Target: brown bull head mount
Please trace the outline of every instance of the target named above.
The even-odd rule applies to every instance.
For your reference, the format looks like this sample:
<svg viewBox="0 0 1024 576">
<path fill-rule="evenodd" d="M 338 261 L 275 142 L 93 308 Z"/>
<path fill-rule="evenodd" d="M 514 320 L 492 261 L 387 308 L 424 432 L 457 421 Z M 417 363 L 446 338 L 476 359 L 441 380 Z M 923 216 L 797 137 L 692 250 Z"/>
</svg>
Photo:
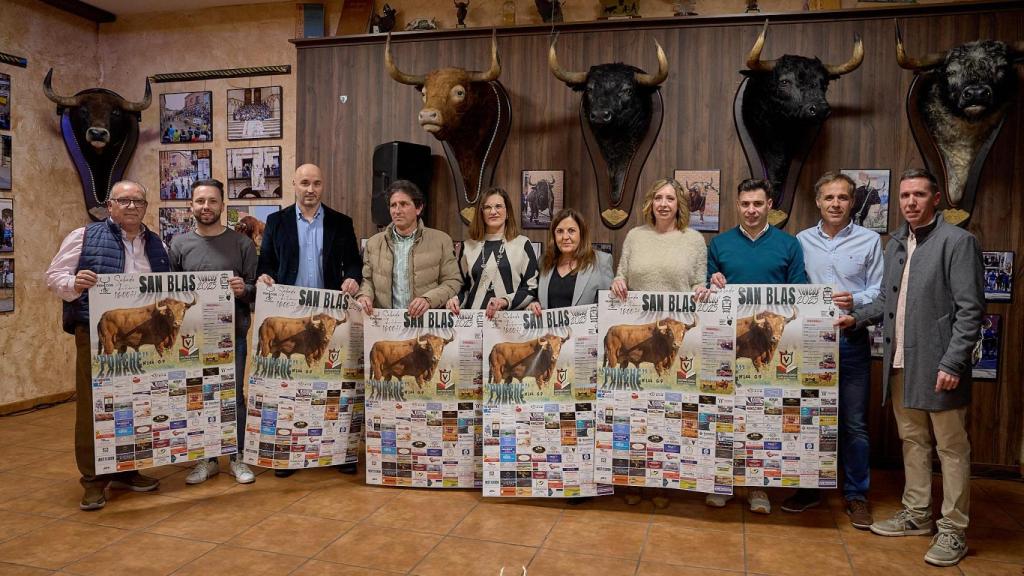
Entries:
<svg viewBox="0 0 1024 576">
<path fill-rule="evenodd" d="M 565 70 L 559 63 L 554 40 L 549 49 L 548 63 L 553 75 L 572 89 L 583 93 L 580 105 L 580 120 L 585 142 L 595 171 L 602 222 L 613 229 L 622 227 L 628 220 L 640 174 L 659 133 L 663 116 L 663 103 L 659 87 L 667 78 L 669 71 L 668 59 L 656 40 L 658 71 L 654 74 L 649 74 L 636 67 L 620 63 L 594 65 L 586 72 Z"/>
<path fill-rule="evenodd" d="M 767 21 L 745 60 L 747 69 L 739 72 L 746 77 L 740 85 L 734 103 L 734 121 L 753 177 L 765 179 L 771 183 L 772 210 L 769 214 L 769 222 L 780 227 L 785 225 L 791 211 L 800 172 L 823 124 L 832 111 L 825 97 L 829 83 L 855 70 L 861 65 L 864 55 L 863 43 L 859 35 L 855 35 L 850 57 L 841 64 L 827 64 L 816 58 L 783 54 L 779 59 L 766 60 L 761 57 L 767 34 Z"/>
<path fill-rule="evenodd" d="M 473 205 L 483 191 L 491 186 L 497 164 L 508 137 L 511 124 L 511 109 L 507 92 L 498 80 L 501 72 L 495 30 L 491 39 L 491 65 L 486 71 L 470 71 L 459 68 L 439 68 L 425 75 L 408 74 L 399 69 L 392 56 L 390 33 L 385 48 L 385 69 L 395 81 L 416 87 L 422 93 L 424 105 L 417 115 L 422 128 L 441 142 L 451 170 L 462 221 L 468 224 L 474 216 Z"/>
<path fill-rule="evenodd" d="M 897 22 L 896 27 L 896 60 L 902 68 L 916 73 L 907 94 L 906 110 L 912 132 L 926 167 L 936 176 L 943 191 L 944 217 L 950 223 L 966 226 L 973 211 L 982 171 L 989 153 L 997 138 L 1018 89 L 1017 75 L 1013 67 L 1024 61 L 1024 40 L 1008 43 L 990 40 L 980 40 L 964 43 L 945 52 L 931 53 L 919 58 L 907 54 Z"/>
<path fill-rule="evenodd" d="M 136 146 L 142 111 L 150 106 L 152 98 L 150 82 L 147 77 L 143 100 L 139 102 L 128 101 L 112 91 L 96 88 L 81 91 L 72 96 L 59 95 L 52 87 L 53 70 L 49 69 L 43 84 L 45 95 L 56 104 L 64 141 L 81 180 L 86 207 L 91 218 L 96 221 L 105 219 L 107 215 L 106 203 L 112 185 L 122 178 Z"/>
</svg>

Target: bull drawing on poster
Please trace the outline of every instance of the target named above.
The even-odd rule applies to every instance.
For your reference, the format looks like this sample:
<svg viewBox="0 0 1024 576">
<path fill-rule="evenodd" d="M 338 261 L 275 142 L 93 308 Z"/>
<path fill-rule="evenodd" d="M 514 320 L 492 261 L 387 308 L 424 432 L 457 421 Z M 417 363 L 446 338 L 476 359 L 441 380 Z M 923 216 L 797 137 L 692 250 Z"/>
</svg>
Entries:
<svg viewBox="0 0 1024 576">
<path fill-rule="evenodd" d="M 752 176 L 771 182 L 773 207 L 769 215 L 769 222 L 777 226 L 784 226 L 790 212 L 800 171 L 824 122 L 832 112 L 825 95 L 830 82 L 857 69 L 863 61 L 864 53 L 862 40 L 856 34 L 850 59 L 840 65 L 824 64 L 820 59 L 786 54 L 775 60 L 765 60 L 761 58 L 768 27 L 767 21 L 747 57 L 747 69 L 739 72 L 746 76 L 737 93 L 734 106 L 734 118 Z"/>
<path fill-rule="evenodd" d="M 554 41 L 549 50 L 549 66 L 554 76 L 566 84 L 571 90 L 582 92 L 580 112 L 581 124 L 589 153 L 595 169 L 602 221 L 610 228 L 618 228 L 625 225 L 632 207 L 633 197 L 639 176 L 661 127 L 663 107 L 659 87 L 668 77 L 668 60 L 661 46 L 655 41 L 659 66 L 656 74 L 648 74 L 639 68 L 621 63 L 594 65 L 587 72 L 566 70 L 559 65 Z"/>
<path fill-rule="evenodd" d="M 1018 89 L 1018 76 L 1013 66 L 1024 61 L 1024 39 L 1011 44 L 992 40 L 978 40 L 959 45 L 945 52 L 931 53 L 919 59 L 906 54 L 898 25 L 896 29 L 897 61 L 901 67 L 915 72 L 915 78 L 908 92 L 907 113 L 915 140 L 927 167 L 940 181 L 948 207 L 942 214 L 952 224 L 965 225 L 971 216 L 981 172 L 988 154 L 998 135 Z"/>
<path fill-rule="evenodd" d="M 46 76 L 43 85 L 45 94 L 57 107 L 64 141 L 81 180 L 87 210 L 93 221 L 101 221 L 108 216 L 105 204 L 113 183 L 121 180 L 137 144 L 141 112 L 149 107 L 152 98 L 150 82 L 147 77 L 144 97 L 141 102 L 128 101 L 116 93 L 106 89 L 94 88 L 83 90 L 72 96 L 57 95 L 52 86 L 53 71 L 51 67 Z"/>
<path fill-rule="evenodd" d="M 143 373 L 139 356 L 140 349 L 147 345 L 153 346 L 158 355 L 162 358 L 165 351 L 174 345 L 188 309 L 195 305 L 196 301 L 194 295 L 190 303 L 170 298 L 165 298 L 147 306 L 109 310 L 103 313 L 97 325 L 98 342 L 96 355 L 101 358 L 101 374 L 107 374 L 121 359 L 112 357 L 115 353 L 124 357 L 130 347 L 134 352 L 127 360 L 131 373 Z"/>
<path fill-rule="evenodd" d="M 284 378 L 291 378 L 291 355 L 302 355 L 308 368 L 319 366 L 336 329 L 347 321 L 347 315 L 339 319 L 325 313 L 320 313 L 306 318 L 297 318 L 274 316 L 265 318 L 258 329 L 257 366 L 261 375 L 270 375 L 275 373 L 275 368 L 281 368 L 280 375 Z M 283 361 L 279 361 L 283 354 Z"/>
<path fill-rule="evenodd" d="M 540 337 L 521 342 L 501 342 L 494 345 L 489 355 L 490 381 L 497 383 L 511 384 L 514 378 L 525 384 L 525 378 L 533 378 L 539 391 L 543 392 L 554 371 L 563 346 L 572 336 L 571 328 L 564 336 L 549 333 Z"/>
<path fill-rule="evenodd" d="M 661 319 L 651 323 L 640 325 L 616 325 L 609 328 L 604 338 L 605 356 L 604 367 L 627 368 L 631 364 L 638 368 L 644 363 L 651 363 L 659 376 L 663 375 L 666 370 L 670 369 L 681 345 L 686 332 L 697 325 L 696 315 L 691 325 L 671 318 Z"/>
<path fill-rule="evenodd" d="M 481 192 L 492 184 L 495 169 L 510 130 L 511 107 L 505 88 L 497 80 L 501 72 L 495 31 L 492 35 L 490 68 L 485 71 L 470 71 L 460 68 L 439 68 L 425 75 L 406 74 L 398 68 L 392 56 L 389 34 L 385 51 L 385 66 L 388 73 L 395 81 L 416 87 L 422 93 L 424 105 L 418 114 L 418 121 L 422 128 L 442 143 L 451 169 L 462 220 L 468 224 L 473 216 L 472 206 Z"/>
<path fill-rule="evenodd" d="M 413 378 L 419 392 L 424 392 L 424 384 L 431 381 L 441 359 L 445 346 L 454 340 L 454 333 L 447 338 L 432 334 L 425 334 L 415 338 L 398 341 L 379 341 L 373 344 L 369 354 L 370 378 L 379 382 L 398 380 L 400 384 L 406 376 Z"/>
<path fill-rule="evenodd" d="M 797 318 L 798 312 L 795 306 L 792 315 L 788 317 L 772 312 L 763 311 L 751 316 L 737 319 L 736 333 L 737 359 L 744 358 L 750 359 L 756 370 L 760 371 L 770 363 L 777 349 L 786 326 Z"/>
</svg>

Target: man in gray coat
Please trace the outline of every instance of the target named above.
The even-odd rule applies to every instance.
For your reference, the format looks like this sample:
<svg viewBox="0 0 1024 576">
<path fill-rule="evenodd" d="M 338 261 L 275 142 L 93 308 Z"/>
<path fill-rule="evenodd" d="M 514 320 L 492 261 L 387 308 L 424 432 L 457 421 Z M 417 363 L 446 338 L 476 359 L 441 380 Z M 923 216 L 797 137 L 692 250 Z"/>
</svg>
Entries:
<svg viewBox="0 0 1024 576">
<path fill-rule="evenodd" d="M 931 462 L 932 444 L 929 421 L 934 431 L 942 472 L 943 487 L 942 518 L 937 523 L 938 530 L 924 561 L 939 566 L 956 565 L 967 552 L 965 538 L 969 508 L 970 445 L 964 421 L 971 398 L 972 353 L 978 339 L 984 309 L 983 264 L 977 240 L 972 234 L 946 222 L 937 208 L 941 196 L 934 176 L 925 170 L 911 169 L 901 176 L 899 188 L 900 209 L 908 224 L 893 234 L 885 249 L 882 289 L 878 299 L 837 320 L 838 327 L 860 326 L 884 320 L 883 399 L 891 397 L 903 449 L 905 484 L 902 501 L 904 508 L 892 518 L 871 524 L 872 532 L 885 536 L 929 535 L 933 529 L 931 514 Z"/>
</svg>

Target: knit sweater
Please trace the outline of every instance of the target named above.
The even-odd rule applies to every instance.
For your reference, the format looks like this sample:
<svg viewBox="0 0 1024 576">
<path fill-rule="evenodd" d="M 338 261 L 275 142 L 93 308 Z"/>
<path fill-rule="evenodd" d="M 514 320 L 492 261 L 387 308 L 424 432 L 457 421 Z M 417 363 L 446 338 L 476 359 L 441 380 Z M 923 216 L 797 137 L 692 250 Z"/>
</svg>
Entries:
<svg viewBox="0 0 1024 576">
<path fill-rule="evenodd" d="M 707 265 L 707 248 L 701 234 L 693 229 L 675 230 L 660 234 L 647 224 L 629 231 L 624 242 L 616 277 L 625 279 L 629 290 L 688 292 L 705 284 Z"/>
<path fill-rule="evenodd" d="M 802 251 L 799 241 L 789 234 L 772 226 L 753 242 L 737 226 L 718 235 L 711 240 L 707 262 L 707 274 L 709 278 L 716 272 L 722 272 L 729 284 L 804 284 L 808 282 L 805 270 Z"/>
</svg>

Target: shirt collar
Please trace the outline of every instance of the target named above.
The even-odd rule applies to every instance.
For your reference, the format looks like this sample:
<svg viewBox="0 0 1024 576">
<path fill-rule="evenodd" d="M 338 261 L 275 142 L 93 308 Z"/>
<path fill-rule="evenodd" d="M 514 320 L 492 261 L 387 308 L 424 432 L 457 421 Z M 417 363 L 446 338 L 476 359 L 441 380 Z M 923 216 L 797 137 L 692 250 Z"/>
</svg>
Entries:
<svg viewBox="0 0 1024 576">
<path fill-rule="evenodd" d="M 853 223 L 852 218 L 849 223 L 842 229 L 836 234 L 836 237 L 851 234 L 853 230 L 854 223 Z M 824 231 L 823 226 L 823 220 L 819 219 L 817 226 L 817 230 L 820 237 L 826 239 L 832 238 Z"/>
<path fill-rule="evenodd" d="M 738 227 L 743 235 L 753 242 L 764 235 L 768 230 L 770 228 L 770 224 L 766 223 L 763 229 L 756 235 L 752 237 L 751 235 L 747 233 L 746 229 L 741 225 Z"/>
<path fill-rule="evenodd" d="M 323 212 L 323 204 L 321 203 L 318 207 L 316 212 L 310 222 L 315 221 L 322 216 Z M 302 214 L 300 206 L 296 202 L 295 206 L 296 212 L 296 217 L 298 221 L 305 221 Z"/>
</svg>

